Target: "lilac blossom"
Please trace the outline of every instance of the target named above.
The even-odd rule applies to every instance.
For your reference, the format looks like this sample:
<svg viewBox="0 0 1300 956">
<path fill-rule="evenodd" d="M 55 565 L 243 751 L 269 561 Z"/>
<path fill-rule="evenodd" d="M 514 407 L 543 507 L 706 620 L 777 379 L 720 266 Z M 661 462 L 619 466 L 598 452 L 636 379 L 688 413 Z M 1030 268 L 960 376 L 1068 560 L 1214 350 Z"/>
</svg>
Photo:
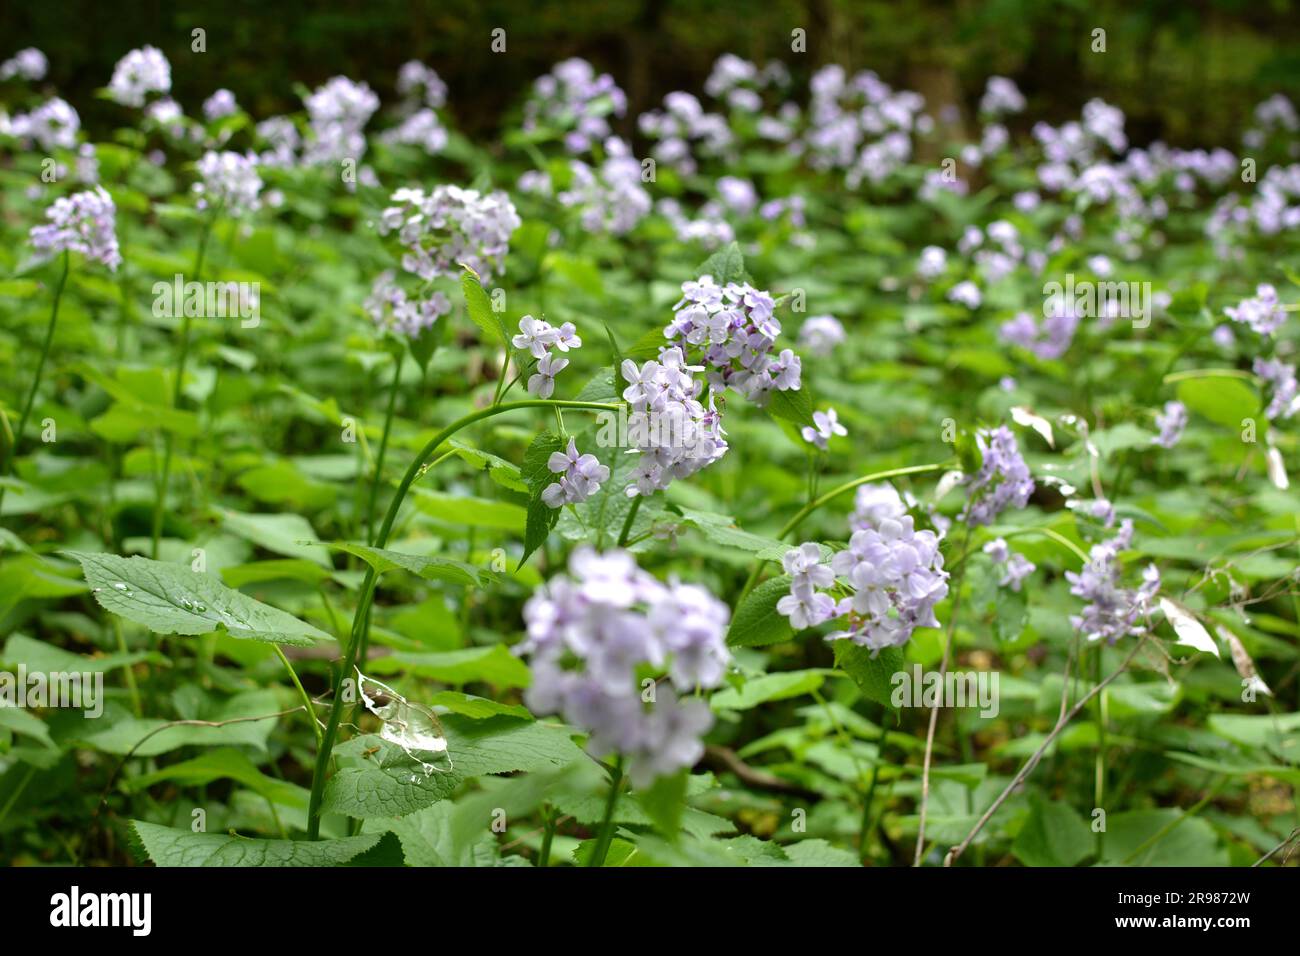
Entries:
<svg viewBox="0 0 1300 956">
<path fill-rule="evenodd" d="M 433 326 L 440 317 L 451 311 L 451 302 L 443 292 L 436 291 L 429 295 L 413 299 L 396 283 L 394 270 L 386 270 L 377 277 L 363 308 L 381 331 L 388 331 L 412 339 L 418 338 L 424 330 Z"/>
<path fill-rule="evenodd" d="M 303 155 L 303 162 L 308 165 L 325 165 L 339 163 L 345 160 L 358 161 L 365 152 L 366 144 L 363 129 L 379 105 L 379 99 L 367 84 L 355 82 L 345 76 L 335 76 L 305 97 L 304 101 L 310 120 L 310 129 Z"/>
<path fill-rule="evenodd" d="M 1297 384 L 1297 375 L 1295 366 L 1273 359 L 1255 358 L 1253 365 L 1254 373 L 1273 387 L 1270 403 L 1265 410 L 1266 417 L 1273 421 L 1288 419 L 1300 411 L 1300 388 Z"/>
<path fill-rule="evenodd" d="M 100 185 L 93 189 L 58 198 L 46 211 L 48 223 L 35 226 L 30 230 L 30 241 L 35 249 L 42 252 L 75 251 L 115 271 L 122 260 L 115 230 L 115 205 L 109 193 Z"/>
<path fill-rule="evenodd" d="M 108 87 L 109 96 L 119 104 L 138 108 L 144 105 L 147 95 L 151 93 L 167 94 L 171 87 L 171 69 L 166 57 L 157 48 L 147 45 L 142 48 L 130 51 L 116 65 Z"/>
<path fill-rule="evenodd" d="M 242 155 L 228 151 L 221 152 L 209 151 L 198 162 L 197 169 L 202 181 L 194 184 L 194 192 L 199 196 L 198 207 L 205 210 L 212 202 L 218 204 L 224 212 L 236 217 L 260 208 L 260 194 L 263 184 L 257 170 L 257 159 L 255 154 Z"/>
<path fill-rule="evenodd" d="M 1024 579 L 1036 570 L 1036 566 L 1021 554 L 1010 552 L 1005 539 L 998 538 L 984 545 L 983 552 L 988 555 L 995 564 L 1002 565 L 1002 575 L 999 581 L 999 587 L 1010 587 L 1014 592 L 1019 592 Z"/>
<path fill-rule="evenodd" d="M 818 315 L 807 318 L 800 328 L 798 335 L 800 344 L 811 353 L 819 357 L 827 357 L 844 341 L 846 333 L 843 326 L 833 315 Z"/>
<path fill-rule="evenodd" d="M 968 504 L 961 517 L 972 526 L 990 525 L 1007 507 L 1024 508 L 1034 490 L 1035 484 L 1018 448 L 1014 435 L 1004 425 L 992 430 L 980 430 L 976 436 L 976 443 L 982 455 L 982 463 L 978 472 L 968 480 Z"/>
<path fill-rule="evenodd" d="M 0 81 L 17 77 L 30 81 L 38 81 L 44 78 L 48 70 L 48 60 L 42 51 L 32 46 L 18 51 L 13 57 L 0 63 Z"/>
<path fill-rule="evenodd" d="M 694 764 L 704 754 L 700 737 L 712 726 L 712 715 L 703 700 L 678 697 L 696 687 L 717 687 L 731 659 L 724 640 L 730 610 L 701 587 L 671 581 L 665 584 L 638 568 L 632 555 L 619 549 L 600 554 L 584 546 L 570 556 L 569 573 L 552 578 L 532 595 L 524 607 L 526 638 L 514 650 L 530 657 L 533 680 L 524 700 L 537 713 L 558 713 L 569 723 L 588 733 L 587 749 L 597 757 L 617 752 L 627 757 L 632 784 L 640 786 Z M 643 690 L 638 671 L 644 667 L 667 676 Z"/>
<path fill-rule="evenodd" d="M 1170 401 L 1165 403 L 1163 412 L 1156 415 L 1155 422 L 1160 431 L 1159 435 L 1153 438 L 1151 442 L 1167 449 L 1175 446 L 1181 438 L 1188 421 L 1188 412 L 1184 404 L 1178 401 Z"/>
<path fill-rule="evenodd" d="M 801 433 L 803 439 L 823 451 L 827 450 L 829 441 L 834 435 L 847 436 L 847 429 L 839 423 L 837 413 L 833 408 L 829 408 L 825 412 L 819 411 L 813 413 L 814 426 L 803 426 Z"/>
<path fill-rule="evenodd" d="M 548 470 L 559 476 L 557 480 L 546 487 L 541 494 L 542 501 L 550 508 L 559 508 L 566 504 L 575 504 L 584 501 L 599 490 L 601 484 L 609 479 L 610 471 L 608 467 L 600 464 L 595 455 L 578 453 L 575 439 L 570 438 L 565 452 L 553 452 L 548 460 Z M 559 359 L 567 365 L 567 360 Z M 547 356 L 543 362 L 551 357 Z"/>
<path fill-rule="evenodd" d="M 1281 305 L 1275 288 L 1270 284 L 1258 284 L 1255 297 L 1242 300 L 1237 306 L 1225 308 L 1224 313 L 1235 322 L 1248 325 L 1260 335 L 1273 336 L 1286 320 L 1286 313 Z"/>
<path fill-rule="evenodd" d="M 579 58 L 570 58 L 556 64 L 550 72 L 535 81 L 532 94 L 525 104 L 523 128 L 527 133 L 543 125 L 554 127 L 564 133 L 565 148 L 572 154 L 584 154 L 611 135 L 608 115 L 622 116 L 626 110 L 626 96 L 610 74 L 597 74 L 591 63 Z"/>
<path fill-rule="evenodd" d="M 420 189 L 402 188 L 393 193 L 390 206 L 384 209 L 377 224 L 380 236 L 396 232 L 400 243 L 406 251 L 402 258 L 402 269 L 424 280 L 459 274 L 463 262 L 485 280 L 502 270 L 511 235 L 521 222 L 515 208 L 504 191 L 485 194 L 451 185 L 439 185 L 429 194 Z"/>
<path fill-rule="evenodd" d="M 222 88 L 215 91 L 202 105 L 202 113 L 209 123 L 234 114 L 238 111 L 238 105 L 234 94 L 228 89 Z"/>
<path fill-rule="evenodd" d="M 868 483 L 859 486 L 855 493 L 855 508 L 850 520 L 850 526 L 855 530 L 878 529 L 885 519 L 901 519 L 907 512 L 907 504 L 894 486 L 887 483 Z"/>
<path fill-rule="evenodd" d="M 1121 571 L 1118 554 L 1130 546 L 1133 528 L 1131 520 L 1125 519 L 1115 537 L 1091 547 L 1088 561 L 1080 572 L 1065 572 L 1072 593 L 1086 602 L 1081 614 L 1071 616 L 1071 624 L 1090 642 L 1105 640 L 1112 644 L 1126 634 L 1143 634 L 1146 628 L 1138 621 L 1145 618 L 1160 586 L 1160 575 L 1155 566 L 1150 564 L 1144 571 L 1141 585 L 1135 589 L 1125 589 L 1120 585 Z"/>
</svg>

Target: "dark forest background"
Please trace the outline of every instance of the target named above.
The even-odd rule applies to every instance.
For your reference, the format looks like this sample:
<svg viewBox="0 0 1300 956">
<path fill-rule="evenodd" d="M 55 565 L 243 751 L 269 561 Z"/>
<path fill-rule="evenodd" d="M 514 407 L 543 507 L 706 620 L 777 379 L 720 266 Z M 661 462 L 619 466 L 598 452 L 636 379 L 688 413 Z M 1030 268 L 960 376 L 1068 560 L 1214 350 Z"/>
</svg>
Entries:
<svg viewBox="0 0 1300 956">
<path fill-rule="evenodd" d="M 471 135 L 489 135 L 510 116 L 530 82 L 563 56 L 583 56 L 614 75 L 630 96 L 629 120 L 676 88 L 698 92 L 716 55 L 727 50 L 760 62 L 780 57 L 800 79 L 825 62 L 875 70 L 888 82 L 924 92 L 931 103 L 953 101 L 971 108 L 990 73 L 1012 76 L 1030 99 L 1029 116 L 1056 121 L 1076 115 L 1084 100 L 1097 95 L 1125 109 L 1131 141 L 1140 143 L 1158 137 L 1179 145 L 1233 143 L 1252 105 L 1275 91 L 1300 99 L 1300 0 L 1160 0 L 1108 2 L 1077 0 L 988 0 L 984 2 L 876 2 L 872 0 L 591 0 L 587 2 L 446 2 L 239 0 L 213 4 L 183 0 L 7 2 L 0 5 L 1 58 L 28 44 L 41 48 L 51 58 L 50 82 L 79 110 L 90 129 L 110 128 L 122 119 L 118 107 L 91 99 L 122 54 L 147 42 L 164 50 L 174 66 L 174 94 L 190 114 L 216 87 L 227 86 L 256 118 L 300 108 L 294 84 L 313 86 L 337 73 L 368 81 L 385 100 L 392 98 L 397 67 L 415 57 L 435 67 L 451 88 L 450 106 L 459 127 Z M 791 54 L 789 37 L 796 26 L 807 30 L 807 53 Z M 507 30 L 507 53 L 490 53 L 490 34 L 495 27 Z M 207 53 L 190 53 L 192 29 L 207 30 Z M 1106 29 L 1107 53 L 1091 53 L 1092 29 Z"/>
</svg>

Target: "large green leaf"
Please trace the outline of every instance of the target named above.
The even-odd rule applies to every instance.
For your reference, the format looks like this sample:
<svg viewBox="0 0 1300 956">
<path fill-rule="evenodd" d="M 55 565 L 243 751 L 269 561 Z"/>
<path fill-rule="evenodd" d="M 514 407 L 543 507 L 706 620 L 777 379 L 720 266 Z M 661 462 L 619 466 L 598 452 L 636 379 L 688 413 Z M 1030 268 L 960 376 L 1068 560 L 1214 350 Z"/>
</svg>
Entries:
<svg viewBox="0 0 1300 956">
<path fill-rule="evenodd" d="M 904 668 L 904 654 L 899 648 L 884 648 L 874 655 L 870 650 L 847 639 L 832 641 L 836 664 L 850 676 L 868 699 L 884 706 L 892 706 L 891 697 L 893 689 L 892 676 Z"/>
<path fill-rule="evenodd" d="M 727 636 L 727 643 L 732 646 L 760 646 L 778 643 L 790 639 L 794 632 L 787 617 L 778 613 L 776 607 L 779 600 L 789 592 L 791 581 L 789 576 L 784 575 L 764 581 L 756 586 L 741 602 L 733 615 Z"/>
<path fill-rule="evenodd" d="M 361 558 L 379 574 L 395 570 L 407 571 L 425 579 L 437 579 L 470 586 L 483 586 L 495 579 L 496 575 L 490 571 L 465 562 L 445 557 L 416 555 L 347 542 L 327 542 L 327 547 L 353 554 Z"/>
<path fill-rule="evenodd" d="M 204 866 L 235 867 L 305 867 L 338 866 L 357 863 L 362 856 L 369 865 L 401 865 L 403 861 L 399 843 L 395 837 L 384 833 L 372 833 L 332 840 L 306 841 L 256 839 L 235 835 L 197 833 L 136 820 L 131 823 L 135 843 L 141 853 L 158 866 L 179 867 Z"/>
<path fill-rule="evenodd" d="M 305 646 L 330 635 L 288 614 L 225 586 L 210 575 L 195 572 L 186 567 L 138 557 L 125 558 L 114 555 L 72 551 L 64 553 L 80 562 L 95 599 L 104 608 L 160 634 L 202 635 L 222 630 L 237 638 Z"/>
<path fill-rule="evenodd" d="M 510 337 L 502 316 L 493 310 L 488 296 L 482 285 L 478 275 L 467 267 L 461 278 L 462 290 L 466 300 L 468 313 L 471 319 L 482 331 L 488 341 L 495 340 L 508 350 L 511 346 Z"/>
</svg>

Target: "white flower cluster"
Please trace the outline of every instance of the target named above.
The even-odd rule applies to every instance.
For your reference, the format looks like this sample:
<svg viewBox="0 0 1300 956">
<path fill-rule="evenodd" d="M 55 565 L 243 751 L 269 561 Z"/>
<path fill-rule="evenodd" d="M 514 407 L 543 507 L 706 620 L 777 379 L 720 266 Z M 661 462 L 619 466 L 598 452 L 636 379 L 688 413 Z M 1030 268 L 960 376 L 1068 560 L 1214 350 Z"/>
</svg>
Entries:
<svg viewBox="0 0 1300 956">
<path fill-rule="evenodd" d="M 211 122 L 233 115 L 238 111 L 238 105 L 235 96 L 229 89 L 222 88 L 217 90 L 205 100 L 202 106 L 204 118 Z"/>
<path fill-rule="evenodd" d="M 48 61 L 43 52 L 36 48 L 30 47 L 18 51 L 14 56 L 0 64 L 0 80 L 5 80 L 17 77 L 31 81 L 38 81 L 44 78 L 48 69 Z"/>
<path fill-rule="evenodd" d="M 199 196 L 198 207 L 205 210 L 211 202 L 221 206 L 223 213 L 237 216 L 260 209 L 260 194 L 263 183 L 257 171 L 257 158 L 255 154 L 242 155 L 231 151 L 208 151 L 198 162 L 197 169 L 202 181 L 194 184 L 194 192 Z"/>
<path fill-rule="evenodd" d="M 511 234 L 520 224 L 520 219 L 508 196 L 500 191 L 485 195 L 452 185 L 438 185 L 430 194 L 421 189 L 402 188 L 393 193 L 390 206 L 383 211 L 377 227 L 380 236 L 396 232 L 405 251 L 401 268 L 423 280 L 459 274 L 461 262 L 466 264 L 485 280 L 501 270 Z"/>
<path fill-rule="evenodd" d="M 527 352 L 538 360 L 536 373 L 530 376 L 526 389 L 532 394 L 542 399 L 550 398 L 554 391 L 554 379 L 569 363 L 568 359 L 553 354 L 552 348 L 564 352 L 581 347 L 582 342 L 573 323 L 566 322 L 555 328 L 544 320 L 525 315 L 520 319 L 519 332 L 512 339 L 512 344 L 517 348 Z"/>
<path fill-rule="evenodd" d="M 170 65 L 163 53 L 154 47 L 147 45 L 140 49 L 132 50 L 117 63 L 108 87 L 109 96 L 120 104 L 137 108 L 143 106 L 149 93 L 167 94 L 171 87 L 171 74 Z"/>
<path fill-rule="evenodd" d="M 583 547 L 571 554 L 568 575 L 557 575 L 534 593 L 523 609 L 527 635 L 515 651 L 531 656 L 532 683 L 524 700 L 535 713 L 560 713 L 567 722 L 589 732 L 588 750 L 596 756 L 618 753 L 628 757 L 630 778 L 636 787 L 695 764 L 704 753 L 700 738 L 713 724 L 708 704 L 698 699 L 679 699 L 678 694 L 697 687 L 711 688 L 720 685 L 730 658 L 725 642 L 729 608 L 701 587 L 672 581 L 666 585 L 640 569 L 631 554 L 619 549 L 601 554 Z M 641 681 L 641 670 L 665 671 L 667 679 Z"/>
<path fill-rule="evenodd" d="M 10 119 L 7 130 L 1 130 L 20 139 L 33 141 L 44 151 L 48 152 L 57 148 L 70 149 L 75 148 L 80 127 L 80 119 L 77 111 L 61 98 L 54 97 L 29 113 L 17 113 Z"/>
<path fill-rule="evenodd" d="M 381 331 L 388 331 L 412 339 L 418 338 L 424 329 L 432 327 L 439 317 L 451 311 L 451 301 L 442 291 L 436 291 L 425 297 L 413 300 L 395 281 L 395 273 L 391 270 L 386 270 L 378 276 L 373 284 L 370 296 L 364 301 L 363 308 Z"/>
<path fill-rule="evenodd" d="M 379 98 L 365 82 L 357 83 L 344 76 L 335 76 L 306 97 L 304 101 L 310 120 L 310 133 L 302 161 L 309 165 L 322 165 L 336 163 L 346 159 L 358 161 L 365 152 L 366 144 L 363 129 L 379 105 Z"/>
</svg>

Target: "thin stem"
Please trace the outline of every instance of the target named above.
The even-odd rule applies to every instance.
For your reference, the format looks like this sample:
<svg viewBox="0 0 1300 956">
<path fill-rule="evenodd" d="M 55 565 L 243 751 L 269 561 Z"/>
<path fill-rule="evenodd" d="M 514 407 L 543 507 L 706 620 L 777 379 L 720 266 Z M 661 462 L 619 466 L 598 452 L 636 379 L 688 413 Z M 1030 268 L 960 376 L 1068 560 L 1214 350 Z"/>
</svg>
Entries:
<svg viewBox="0 0 1300 956">
<path fill-rule="evenodd" d="M 22 439 L 36 397 L 55 331 L 62 296 L 70 269 L 70 253 L 65 250 L 62 257 L 62 269 L 55 291 L 50 317 L 34 377 L 22 410 L 17 429 L 14 433 L 4 460 L 4 467 L 0 474 L 7 475 L 12 471 L 16 462 L 18 446 Z M 2 507 L 5 490 L 4 486 L 0 486 L 0 507 Z"/>
<path fill-rule="evenodd" d="M 635 522 L 635 520 L 643 499 L 643 495 L 637 495 L 633 499 L 617 540 L 617 546 L 620 548 L 627 546 L 629 537 Z"/>
<path fill-rule="evenodd" d="M 373 474 L 366 512 L 366 537 L 367 543 L 373 544 L 373 517 L 380 483 L 382 479 L 383 469 L 400 382 L 403 356 L 400 352 L 395 355 L 395 366 L 381 439 Z"/>
<path fill-rule="evenodd" d="M 321 743 L 321 731 L 310 696 L 306 692 L 293 666 L 278 644 L 272 644 L 273 648 L 288 672 L 291 679 L 304 705 L 307 715 L 312 726 L 318 747 Z"/>
<path fill-rule="evenodd" d="M 1040 762 L 1043 755 L 1073 718 L 1086 707 L 1089 702 L 1125 671 L 1147 639 L 1143 636 L 1139 638 L 1134 647 L 1119 667 L 1081 699 L 1067 712 L 1061 714 L 1055 726 L 1032 756 L 1028 759 L 1017 774 L 993 802 L 959 845 L 951 849 L 944 859 L 944 866 L 951 866 L 960 856 L 1010 795 L 1019 787 Z"/>
<path fill-rule="evenodd" d="M 142 716 L 142 708 L 132 664 L 128 663 L 123 669 L 133 709 L 137 717 Z M 114 616 L 114 626 L 119 650 L 125 657 L 129 652 L 119 617 Z"/>
<path fill-rule="evenodd" d="M 1096 716 L 1098 731 L 1098 742 L 1095 758 L 1094 808 L 1104 809 L 1104 801 L 1106 774 L 1106 723 L 1107 717 L 1106 696 L 1104 690 L 1096 698 Z M 1093 662 L 1093 683 L 1100 683 L 1101 678 L 1103 649 L 1106 645 L 1102 642 L 1097 645 L 1097 652 Z M 1097 831 L 1097 858 L 1102 860 L 1104 847 L 1104 829 Z"/>
<path fill-rule="evenodd" d="M 591 868 L 603 866 L 613 839 L 614 827 L 614 815 L 620 788 L 623 778 L 623 761 L 620 755 L 613 764 L 609 789 L 597 843 L 588 864 Z"/>
<path fill-rule="evenodd" d="M 870 474 L 850 481 L 836 487 L 811 501 L 799 510 L 781 529 L 776 536 L 780 540 L 797 529 L 804 519 L 825 504 L 863 484 L 891 478 L 936 471 L 948 467 L 948 462 L 924 465 L 903 467 Z M 751 573 L 740 595 L 741 600 L 755 586 L 767 559 L 760 559 Z"/>
<path fill-rule="evenodd" d="M 914 866 L 920 867 L 924 852 L 926 823 L 930 788 L 930 774 L 933 746 L 940 706 L 936 704 L 931 710 L 923 762 L 922 793 L 919 814 L 919 825 L 917 842 L 914 855 Z M 955 638 L 956 624 L 962 596 L 962 584 L 966 565 L 964 561 L 954 572 L 953 583 L 953 602 L 939 677 L 939 685 L 943 686 Z M 962 548 L 963 555 L 968 549 L 973 526 L 967 521 Z"/>
<path fill-rule="evenodd" d="M 152 524 L 151 558 L 158 560 L 164 508 L 169 480 L 173 450 L 173 436 L 170 430 L 164 430 L 164 454 L 160 480 L 158 485 Z M 179 408 L 183 395 L 183 382 L 190 344 L 192 317 L 182 306 L 184 314 L 181 337 L 176 366 L 172 400 L 172 408 Z M 192 281 L 199 282 L 208 242 L 216 220 L 218 209 L 214 209 L 205 221 L 196 255 Z"/>
<path fill-rule="evenodd" d="M 366 573 L 344 656 L 334 682 L 334 690 L 323 738 L 319 747 L 313 777 L 308 816 L 309 839 L 319 839 L 320 807 L 330 756 L 338 733 L 343 706 L 343 682 L 351 673 L 363 640 L 376 585 L 377 575 L 372 565 Z M 445 441 L 467 426 L 493 416 L 526 408 L 549 408 L 558 407 L 617 411 L 620 406 L 608 403 L 532 399 L 488 407 L 467 414 L 434 436 L 411 462 L 390 503 L 374 543 L 375 547 L 383 548 L 387 543 L 398 513 L 412 484 L 422 474 L 429 459 Z"/>
</svg>

